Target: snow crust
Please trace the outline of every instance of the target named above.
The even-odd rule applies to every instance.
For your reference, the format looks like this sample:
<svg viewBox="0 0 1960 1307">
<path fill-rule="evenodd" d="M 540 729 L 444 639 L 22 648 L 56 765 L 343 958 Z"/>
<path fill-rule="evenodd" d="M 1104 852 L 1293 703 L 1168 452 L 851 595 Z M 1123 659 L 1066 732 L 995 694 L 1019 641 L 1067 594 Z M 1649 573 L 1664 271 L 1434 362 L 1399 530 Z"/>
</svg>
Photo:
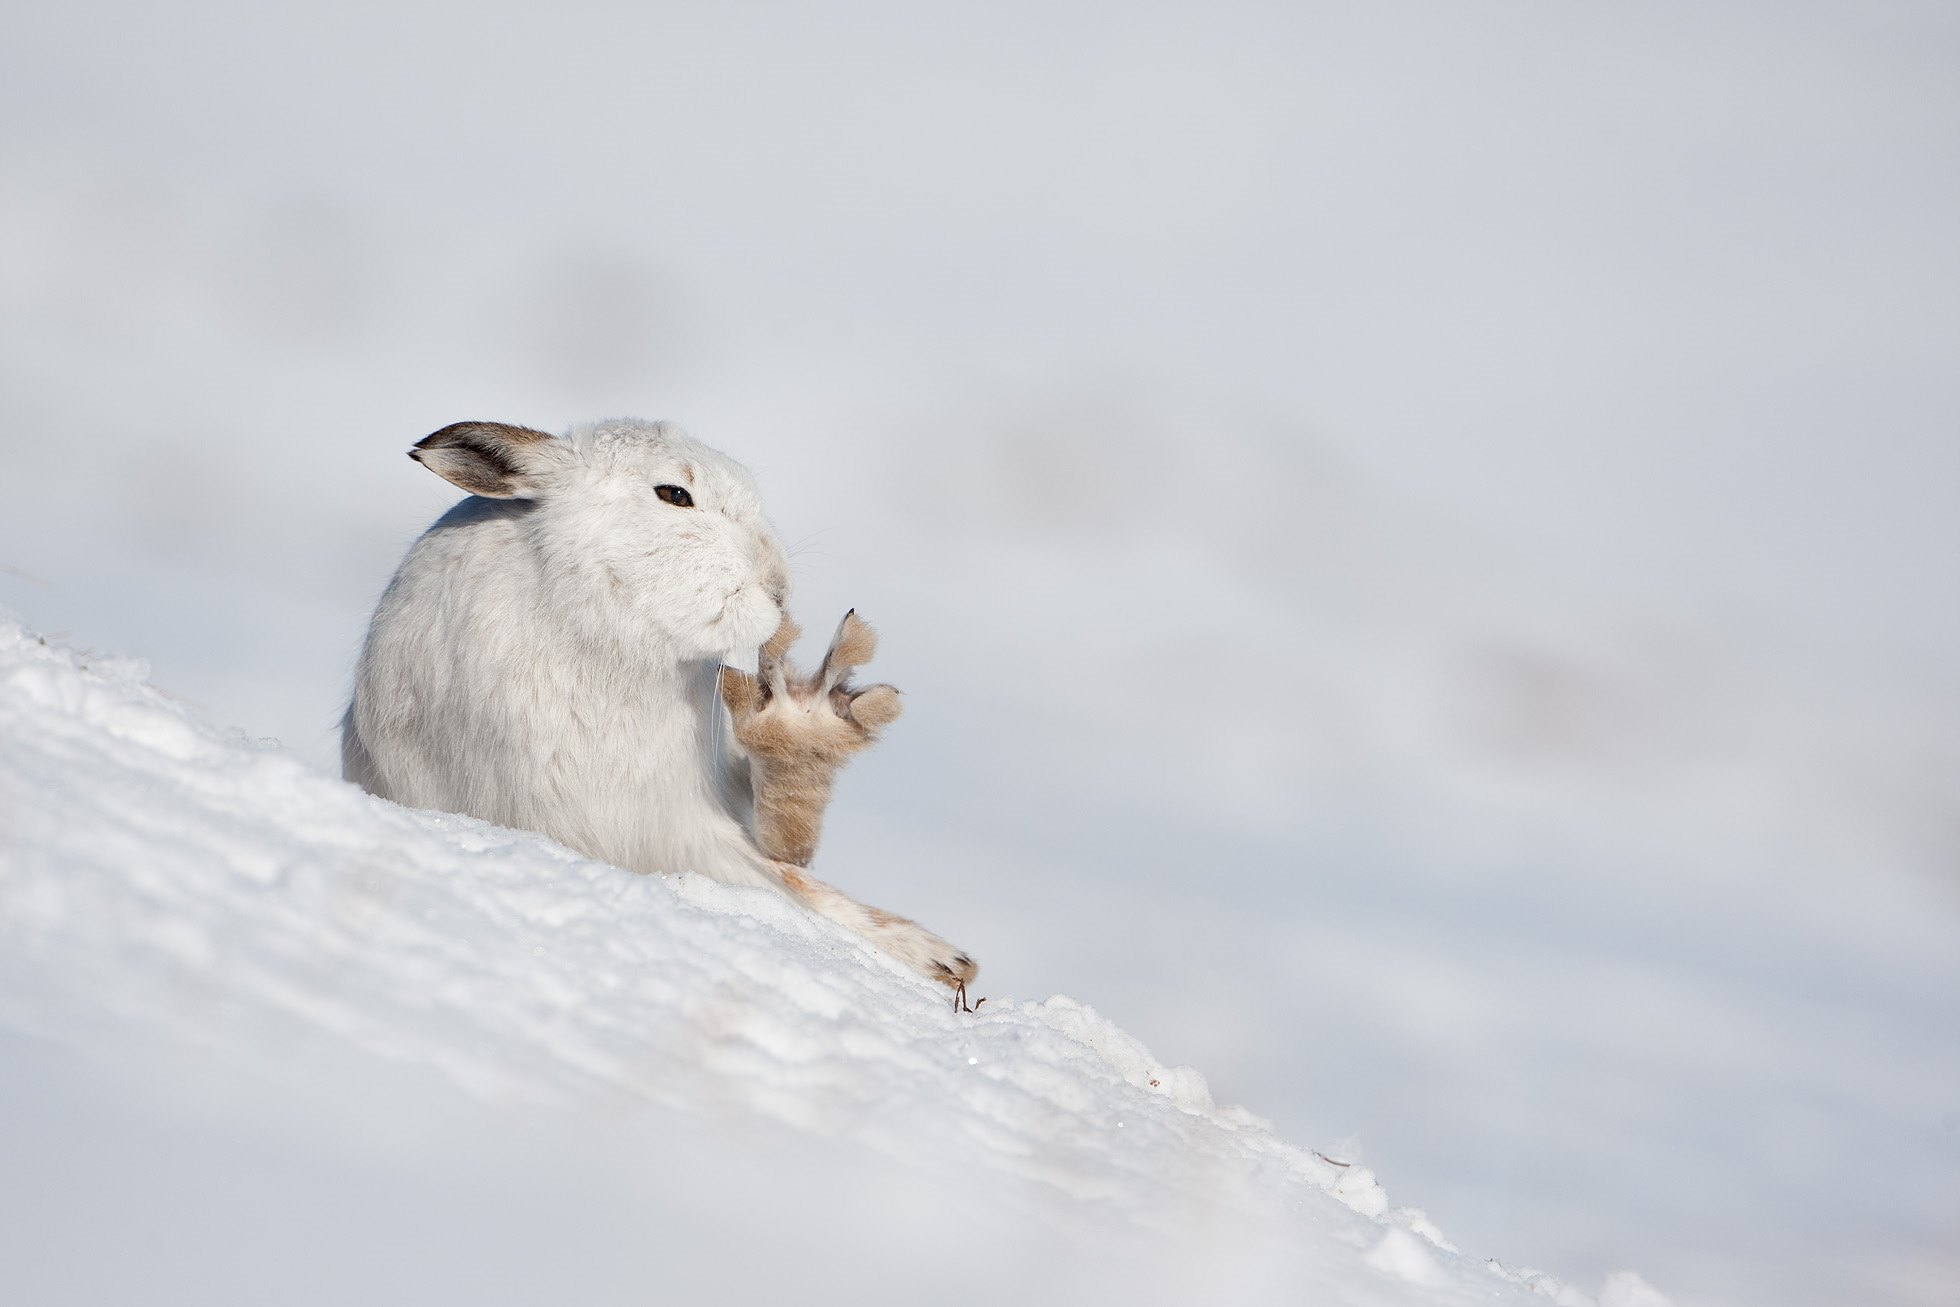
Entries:
<svg viewBox="0 0 1960 1307">
<path fill-rule="evenodd" d="M 1025 1298 L 1396 1303 L 1595 1302 L 1554 1278 L 1457 1252 L 1418 1209 L 1395 1207 L 1366 1167 L 1284 1142 L 1250 1112 L 1216 1105 L 1200 1072 L 1161 1064 L 1141 1043 L 1072 997 L 1020 1000 L 996 992 L 974 1016 L 955 1014 L 943 993 L 775 894 L 686 877 L 642 877 L 585 860 L 540 837 L 378 801 L 271 746 L 212 728 L 148 685 L 142 664 L 63 649 L 0 614 L 0 1101 L 18 1144 L 0 1185 L 0 1280 L 37 1302 L 88 1301 L 140 1289 L 149 1301 L 260 1301 L 271 1276 L 286 1302 L 467 1292 L 475 1300 L 644 1300 L 678 1292 L 737 1302 L 794 1288 L 805 1301 Z M 1599 1307 L 1657 1307 L 1667 1301 L 1629 1272 L 1603 1286 Z"/>
</svg>

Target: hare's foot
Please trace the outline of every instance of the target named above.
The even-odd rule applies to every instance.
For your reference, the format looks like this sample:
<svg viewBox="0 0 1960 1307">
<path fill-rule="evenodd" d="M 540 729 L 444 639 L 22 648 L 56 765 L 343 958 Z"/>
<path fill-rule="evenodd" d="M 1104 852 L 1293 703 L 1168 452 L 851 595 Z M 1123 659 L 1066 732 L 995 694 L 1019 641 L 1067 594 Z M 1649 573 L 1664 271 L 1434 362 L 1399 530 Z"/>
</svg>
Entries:
<svg viewBox="0 0 1960 1307">
<path fill-rule="evenodd" d="M 846 927 L 923 977 L 957 990 L 977 976 L 978 966 L 969 955 L 909 919 L 860 903 L 792 864 L 779 861 L 772 864 L 784 890 L 819 915 Z"/>
<path fill-rule="evenodd" d="M 859 903 L 808 874 L 836 773 L 852 755 L 868 747 L 901 710 L 899 692 L 889 685 L 853 686 L 849 674 L 874 656 L 877 637 L 852 611 L 843 618 L 816 673 L 802 676 L 785 656 L 797 633 L 789 619 L 760 653 L 756 676 L 723 668 L 720 686 L 739 743 L 749 753 L 757 845 L 772 862 L 785 890 L 821 915 L 842 924 L 927 979 L 958 989 L 977 974 L 977 966 L 967 954 L 909 920 Z"/>
<path fill-rule="evenodd" d="M 758 843 L 770 858 L 806 866 L 813 858 L 836 775 L 851 756 L 871 746 L 881 729 L 900 715 L 899 691 L 885 684 L 858 689 L 849 682 L 849 673 L 872 657 L 877 637 L 853 612 L 845 616 L 818 671 L 805 677 L 785 657 L 796 630 L 789 618 L 761 652 L 755 677 L 724 667 L 719 682 L 737 740 L 748 755 Z"/>
<path fill-rule="evenodd" d="M 867 938 L 881 949 L 926 978 L 963 993 L 966 984 L 977 975 L 978 966 L 967 954 L 913 922 L 902 918 L 890 918 L 890 924 L 867 932 Z"/>
<path fill-rule="evenodd" d="M 754 756 L 831 776 L 847 759 L 874 743 L 880 731 L 901 715 L 900 691 L 883 683 L 860 688 L 850 683 L 850 673 L 870 660 L 876 649 L 876 634 L 851 611 L 845 615 L 817 671 L 804 676 L 786 657 L 797 632 L 789 618 L 761 652 L 755 677 L 727 667 L 721 672 L 721 692 L 731 714 L 738 741 Z"/>
</svg>

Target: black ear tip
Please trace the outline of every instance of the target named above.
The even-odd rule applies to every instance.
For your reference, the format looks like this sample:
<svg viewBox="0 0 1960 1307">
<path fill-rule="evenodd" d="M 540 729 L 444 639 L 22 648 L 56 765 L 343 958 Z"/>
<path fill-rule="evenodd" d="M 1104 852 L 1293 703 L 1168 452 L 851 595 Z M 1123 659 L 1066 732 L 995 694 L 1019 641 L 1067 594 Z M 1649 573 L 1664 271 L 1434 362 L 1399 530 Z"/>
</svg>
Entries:
<svg viewBox="0 0 1960 1307">
<path fill-rule="evenodd" d="M 484 430 L 499 425 L 475 421 L 462 421 L 449 424 L 415 442 L 415 449 L 445 448 L 464 443 L 472 436 L 481 434 Z"/>
</svg>

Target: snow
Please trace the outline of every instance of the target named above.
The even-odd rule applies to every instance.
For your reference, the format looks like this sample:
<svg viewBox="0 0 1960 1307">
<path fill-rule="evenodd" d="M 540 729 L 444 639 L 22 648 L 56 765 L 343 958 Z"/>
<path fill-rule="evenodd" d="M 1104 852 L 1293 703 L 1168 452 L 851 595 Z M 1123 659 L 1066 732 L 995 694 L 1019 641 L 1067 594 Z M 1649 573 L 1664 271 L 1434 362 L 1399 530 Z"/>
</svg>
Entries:
<svg viewBox="0 0 1960 1307">
<path fill-rule="evenodd" d="M 247 1302 L 301 1264 L 336 1268 L 283 1301 L 328 1301 L 358 1282 L 405 1301 L 444 1286 L 515 1302 L 543 1284 L 558 1298 L 643 1301 L 704 1284 L 733 1301 L 779 1275 L 822 1300 L 892 1301 L 1011 1292 L 1028 1301 L 1313 1300 L 1377 1304 L 1528 1301 L 1536 1284 L 1455 1253 L 1419 1210 L 1393 1207 L 1369 1170 L 1285 1143 L 1250 1112 L 1215 1106 L 1202 1074 L 1169 1066 L 1081 1001 L 993 996 L 972 1016 L 864 944 L 767 891 L 631 874 L 585 860 L 542 838 L 376 800 L 275 748 L 214 729 L 146 685 L 140 663 L 76 654 L 7 619 L 0 627 L 0 1061 L 14 1157 L 5 1172 L 4 1279 L 26 1302 L 85 1302 L 165 1283 L 181 1301 Z M 660 1257 L 635 1244 L 635 1231 L 662 1230 Z"/>
<path fill-rule="evenodd" d="M 1445 1282 L 1443 1274 L 1420 1240 L 1402 1229 L 1389 1229 L 1363 1259 L 1366 1264 L 1386 1274 L 1418 1286 L 1433 1287 Z"/>
</svg>

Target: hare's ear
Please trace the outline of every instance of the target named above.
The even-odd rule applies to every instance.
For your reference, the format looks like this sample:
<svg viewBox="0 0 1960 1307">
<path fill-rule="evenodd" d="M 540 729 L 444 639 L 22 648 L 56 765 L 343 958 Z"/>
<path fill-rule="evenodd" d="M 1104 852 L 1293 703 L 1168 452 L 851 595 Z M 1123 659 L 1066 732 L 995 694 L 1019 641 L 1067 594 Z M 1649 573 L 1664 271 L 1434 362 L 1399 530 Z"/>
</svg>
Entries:
<svg viewBox="0 0 1960 1307">
<path fill-rule="evenodd" d="M 546 432 L 506 424 L 468 421 L 452 424 L 420 440 L 408 455 L 465 491 L 491 498 L 533 498 L 541 488 L 542 475 L 548 465 L 548 451 L 557 441 Z"/>
</svg>

